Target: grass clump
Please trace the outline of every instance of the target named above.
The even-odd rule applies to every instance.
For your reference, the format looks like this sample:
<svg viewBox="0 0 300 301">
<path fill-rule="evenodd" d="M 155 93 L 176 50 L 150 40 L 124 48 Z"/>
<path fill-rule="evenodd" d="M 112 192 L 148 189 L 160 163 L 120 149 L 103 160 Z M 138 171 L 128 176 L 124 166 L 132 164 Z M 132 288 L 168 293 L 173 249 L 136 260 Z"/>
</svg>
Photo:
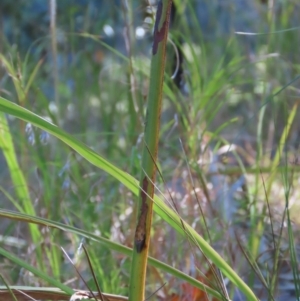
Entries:
<svg viewBox="0 0 300 301">
<path fill-rule="evenodd" d="M 177 0 L 171 19 L 165 76 L 163 70 L 150 72 L 149 43 L 134 38 L 135 21 L 151 37 L 151 31 L 141 22 L 143 10 L 132 2 L 122 8 L 109 8 L 112 15 L 121 11 L 127 30 L 124 48 L 117 46 L 122 39 L 118 34 L 114 41 L 104 36 L 110 25 L 102 20 L 89 27 L 89 13 L 80 31 L 71 22 L 69 26 L 59 18 L 53 21 L 50 36 L 41 36 L 26 53 L 5 41 L 1 56 L 3 80 L 1 84 L 0 111 L 0 146 L 2 150 L 1 197 L 4 203 L 0 211 L 3 230 L 0 249 L 3 267 L 0 295 L 11 298 L 21 290 L 37 299 L 42 299 L 41 293 L 51 293 L 44 286 L 53 286 L 52 293 L 67 299 L 74 289 L 86 289 L 61 251 L 62 246 L 93 291 L 97 289 L 86 261 L 77 250 L 84 237 L 95 274 L 104 293 L 129 296 L 133 301 L 146 298 L 129 293 L 129 282 L 132 286 L 140 270 L 130 262 L 135 243 L 136 216 L 141 212 L 135 198 L 143 195 L 143 183 L 135 180 L 146 173 L 154 181 L 155 175 L 141 166 L 141 154 L 157 173 L 153 194 L 148 192 L 148 205 L 153 204 L 154 212 L 152 228 L 148 222 L 149 262 L 143 297 L 154 293 L 162 300 L 177 300 L 181 298 L 216 300 L 280 300 L 299 297 L 297 262 L 298 258 L 297 233 L 298 229 L 297 186 L 297 137 L 298 103 L 296 99 L 298 75 L 298 59 L 293 53 L 295 35 L 288 20 L 296 6 L 290 2 L 282 11 L 273 11 L 273 16 L 267 15 L 263 7 L 255 11 L 261 22 L 256 29 L 259 34 L 247 39 L 244 30 L 226 31 L 209 37 L 197 14 L 198 4 L 191 0 L 180 6 Z M 161 129 L 158 137 L 158 157 L 143 132 L 146 121 L 150 138 L 158 129 L 159 111 L 155 119 L 147 120 L 145 109 L 150 102 L 147 91 L 158 92 L 152 85 L 156 73 L 162 93 Z M 148 27 L 156 7 L 149 5 L 145 18 Z M 105 28 L 101 37 L 94 32 L 100 28 Z M 168 1 L 162 1 L 163 9 Z"/>
</svg>

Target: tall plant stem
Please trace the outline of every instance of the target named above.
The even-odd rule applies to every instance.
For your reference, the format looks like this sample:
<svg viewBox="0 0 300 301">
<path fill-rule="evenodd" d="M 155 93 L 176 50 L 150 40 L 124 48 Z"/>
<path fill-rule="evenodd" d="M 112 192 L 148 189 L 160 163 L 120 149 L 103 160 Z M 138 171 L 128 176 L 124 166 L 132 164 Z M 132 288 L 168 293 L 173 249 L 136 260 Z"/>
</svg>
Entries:
<svg viewBox="0 0 300 301">
<path fill-rule="evenodd" d="M 164 76 L 165 64 L 166 48 L 172 0 L 162 0 L 158 2 L 154 31 L 150 77 L 150 83 L 148 97 L 148 102 L 145 127 L 144 136 L 144 145 L 142 159 L 142 172 L 140 180 L 140 189 L 138 207 L 138 217 L 134 241 L 134 248 L 132 260 L 130 284 L 129 297 L 129 301 L 143 301 L 145 298 L 145 283 L 146 277 L 147 259 L 149 248 L 153 206 L 153 201 L 156 167 L 156 163 L 158 148 L 159 130 Z"/>
<path fill-rule="evenodd" d="M 49 2 L 50 18 L 50 26 L 51 44 L 51 48 L 53 67 L 52 75 L 53 75 L 54 100 L 54 102 L 57 108 L 57 119 L 59 123 L 60 121 L 60 107 L 59 103 L 58 86 L 58 81 L 57 50 L 57 44 L 56 23 L 56 13 L 57 7 L 56 9 L 57 4 L 56 0 L 50 0 Z"/>
</svg>

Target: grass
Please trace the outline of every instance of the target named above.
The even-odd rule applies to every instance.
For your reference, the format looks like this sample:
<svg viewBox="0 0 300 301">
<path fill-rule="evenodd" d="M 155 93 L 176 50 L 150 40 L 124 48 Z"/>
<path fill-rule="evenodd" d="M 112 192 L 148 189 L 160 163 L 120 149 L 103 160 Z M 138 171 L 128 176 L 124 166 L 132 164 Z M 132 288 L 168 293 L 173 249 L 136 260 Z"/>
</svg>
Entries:
<svg viewBox="0 0 300 301">
<path fill-rule="evenodd" d="M 186 7 L 190 20 L 178 10 L 175 24 L 171 28 L 170 37 L 184 54 L 183 64 L 185 85 L 183 93 L 175 86 L 171 78 L 173 66 L 170 62 L 174 49 L 168 48 L 167 72 L 165 76 L 158 158 L 158 167 L 161 173 L 157 178 L 153 222 L 149 255 L 156 258 L 150 258 L 146 281 L 146 297 L 155 292 L 164 300 L 187 293 L 181 283 L 187 283 L 220 300 L 226 296 L 216 265 L 231 284 L 227 288 L 231 299 L 236 288 L 251 300 L 277 300 L 284 291 L 281 267 L 290 266 L 290 274 L 295 283 L 295 295 L 299 300 L 297 261 L 297 231 L 299 222 L 293 203 L 299 193 L 296 184 L 299 168 L 294 160 L 297 138 L 298 103 L 297 99 L 298 57 L 293 55 L 297 37 L 294 31 L 280 31 L 290 27 L 288 14 L 292 14 L 293 3 L 286 4 L 286 9 L 275 19 L 268 19 L 274 34 L 267 35 L 267 41 L 257 36 L 253 53 L 245 52 L 237 35 L 230 35 L 213 43 L 204 39 L 191 2 Z M 65 32 L 63 45 L 57 48 L 58 54 L 67 60 L 55 75 L 51 73 L 51 58 L 15 50 L 7 41 L 0 57 L 3 66 L 0 105 L 2 164 L 6 167 L 1 174 L 2 222 L 4 238 L 0 246 L 3 286 L 23 286 L 24 291 L 38 287 L 53 286 L 71 295 L 72 288 L 85 289 L 71 265 L 64 258 L 60 246 L 66 250 L 89 283 L 93 281 L 85 260 L 76 250 L 84 236 L 96 274 L 103 292 L 127 296 L 130 280 L 131 250 L 134 246 L 136 199 L 140 188 L 137 180 L 142 172 L 140 164 L 143 145 L 141 136 L 144 130 L 146 101 L 150 72 L 149 55 L 137 52 L 133 39 L 129 56 L 103 41 L 92 29 L 77 33 L 71 24 L 69 28 L 61 28 Z M 39 50 L 52 41 L 49 37 L 41 37 L 32 46 Z M 127 26 L 138 11 L 134 6 L 125 11 Z M 259 272 L 268 286 L 264 291 L 257 289 Z M 273 253 L 260 237 L 273 236 Z M 27 242 L 17 247 L 8 243 L 8 238 Z M 47 84 L 54 75 L 55 96 Z M 272 270 L 272 261 L 278 266 L 274 275 L 267 274 Z M 229 152 L 219 153 L 223 145 L 228 145 Z M 67 63 L 68 50 L 72 49 L 72 59 Z M 270 232 L 270 220 L 274 223 L 275 233 Z M 259 270 L 255 275 L 250 266 Z M 184 153 L 181 148 L 179 138 L 182 142 Z M 253 60 L 246 58 L 252 54 Z"/>
</svg>

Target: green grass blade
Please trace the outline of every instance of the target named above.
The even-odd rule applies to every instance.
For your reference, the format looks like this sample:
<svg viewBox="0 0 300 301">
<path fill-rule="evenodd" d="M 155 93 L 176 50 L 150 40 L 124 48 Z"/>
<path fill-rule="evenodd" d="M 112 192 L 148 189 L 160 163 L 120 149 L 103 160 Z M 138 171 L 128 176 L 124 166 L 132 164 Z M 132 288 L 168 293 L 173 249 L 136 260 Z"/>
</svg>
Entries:
<svg viewBox="0 0 300 301">
<path fill-rule="evenodd" d="M 34 81 L 34 79 L 35 79 L 38 72 L 44 60 L 42 58 L 36 65 L 29 77 L 29 78 L 24 91 L 25 95 L 27 95 L 31 86 Z"/>
<path fill-rule="evenodd" d="M 13 301 L 18 301 L 16 297 L 11 289 L 2 275 L 0 273 L 0 279 L 5 285 L 5 289 L 8 290 Z"/>
<path fill-rule="evenodd" d="M 91 163 L 96 166 L 102 169 L 111 175 L 116 179 L 122 183 L 133 192 L 136 194 L 138 193 L 138 182 L 132 177 L 125 172 L 122 171 L 104 159 L 95 152 L 89 148 L 83 143 L 77 139 L 68 134 L 55 125 L 49 122 L 37 115 L 1 97 L 0 98 L 0 111 L 5 113 L 10 114 L 34 125 L 46 131 L 59 139 L 76 151 L 79 154 Z"/>
<path fill-rule="evenodd" d="M 290 190 L 288 187 L 286 190 L 286 213 L 288 225 L 289 248 L 290 253 L 291 265 L 294 283 L 295 293 L 296 300 L 300 301 L 300 278 L 298 266 L 299 266 L 297 256 L 297 250 L 295 244 L 294 236 L 291 219 L 290 215 L 289 202 L 289 194 Z"/>
<path fill-rule="evenodd" d="M 0 254 L 16 264 L 21 267 L 31 272 L 35 275 L 46 281 L 50 284 L 58 288 L 59 288 L 67 293 L 71 293 L 74 291 L 73 290 L 59 281 L 54 279 L 43 272 L 39 269 L 35 268 L 23 260 L 12 254 L 12 252 L 6 250 L 0 247 Z"/>
<path fill-rule="evenodd" d="M 21 105 L 23 103 L 25 98 L 25 94 L 22 88 L 22 85 L 21 80 L 18 76 L 16 71 L 15 70 L 13 65 L 6 59 L 4 55 L 0 53 L 0 60 L 6 69 L 8 73 L 12 79 L 13 82 L 18 96 L 18 100 Z"/>
<path fill-rule="evenodd" d="M 35 114 L 1 97 L 0 98 L 0 111 L 10 114 L 27 122 L 29 122 L 55 136 L 75 150 L 79 154 L 91 163 L 105 171 L 123 184 L 137 196 L 139 192 L 139 186 L 137 180 L 125 172 L 122 171 L 109 162 L 75 138 L 68 134 L 58 127 Z M 154 196 L 154 210 L 159 215 L 177 231 L 185 236 L 187 235 L 186 231 L 199 246 L 203 252 L 242 292 L 247 296 L 248 300 L 258 300 L 252 291 L 246 284 L 225 261 L 193 228 L 185 223 L 186 232 L 182 229 L 182 221 L 175 212 L 172 211 L 158 196 Z"/>
<path fill-rule="evenodd" d="M 0 209 L 0 217 L 7 218 L 23 222 L 30 223 L 34 223 L 43 226 L 54 228 L 63 231 L 69 232 L 92 240 L 102 244 L 111 250 L 119 252 L 128 256 L 132 256 L 132 249 L 111 241 L 107 239 L 100 236 L 95 235 L 83 230 L 67 225 L 57 222 L 52 221 L 42 218 L 28 215 L 8 210 Z M 215 290 L 209 287 L 188 275 L 166 264 L 151 257 L 149 257 L 148 260 L 150 265 L 157 268 L 178 278 L 183 280 L 200 289 L 205 291 L 220 300 L 222 300 L 222 296 Z M 45 280 L 47 278 L 42 278 Z"/>
<path fill-rule="evenodd" d="M 280 139 L 279 145 L 271 165 L 271 170 L 270 175 L 267 181 L 267 185 L 266 192 L 267 197 L 270 196 L 271 189 L 276 175 L 276 170 L 280 162 L 287 140 L 297 112 L 298 106 L 297 102 L 293 107 L 288 117 L 288 119 Z M 257 234 L 253 237 L 253 241 L 252 250 L 254 256 L 257 256 L 259 248 L 260 241 L 261 235 L 262 235 L 264 226 L 262 221 L 260 221 L 257 225 L 255 232 Z M 266 206 L 264 210 L 264 212 L 266 210 Z M 266 214 L 263 212 L 263 216 Z"/>
<path fill-rule="evenodd" d="M 15 186 L 16 193 L 19 199 L 23 205 L 24 212 L 30 215 L 35 215 L 35 211 L 30 201 L 31 200 L 26 181 L 22 171 L 19 166 L 14 147 L 13 142 L 5 116 L 3 113 L 0 113 L 0 148 L 1 148 L 7 163 L 13 183 Z"/>
<path fill-rule="evenodd" d="M 23 212 L 29 215 L 35 215 L 35 210 L 32 204 L 31 199 L 25 178 L 23 173 L 19 165 L 16 155 L 11 134 L 8 125 L 7 121 L 4 114 L 0 112 L 0 147 L 6 160 L 14 187 L 21 206 L 17 207 L 22 208 L 22 212 Z M 41 242 L 41 238 L 40 233 L 36 225 L 29 225 L 31 236 L 33 241 L 37 246 Z"/>
</svg>

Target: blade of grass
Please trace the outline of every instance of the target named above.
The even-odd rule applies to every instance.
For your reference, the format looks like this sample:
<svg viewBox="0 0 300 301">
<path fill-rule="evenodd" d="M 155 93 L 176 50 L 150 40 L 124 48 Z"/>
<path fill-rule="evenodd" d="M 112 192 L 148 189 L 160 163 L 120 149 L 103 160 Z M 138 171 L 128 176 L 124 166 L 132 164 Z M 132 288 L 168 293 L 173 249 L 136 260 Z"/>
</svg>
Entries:
<svg viewBox="0 0 300 301">
<path fill-rule="evenodd" d="M 22 208 L 22 212 L 31 215 L 36 215 L 35 210 L 33 206 L 25 178 L 23 173 L 19 165 L 16 155 L 15 151 L 12 137 L 9 129 L 7 121 L 4 114 L 0 112 L 0 148 L 1 148 L 7 163 L 10 173 L 11 178 L 15 188 L 16 194 L 21 205 L 18 209 Z M 41 236 L 38 228 L 36 225 L 30 224 L 29 227 L 33 243 L 37 246 L 41 243 Z M 40 251 L 38 247 L 38 260 L 40 264 L 42 263 Z"/>
<path fill-rule="evenodd" d="M 2 280 L 2 281 L 5 285 L 6 289 L 9 291 L 10 297 L 11 297 L 13 301 L 18 301 L 15 295 L 7 283 L 2 275 L 0 273 L 0 280 Z"/>
<path fill-rule="evenodd" d="M 270 175 L 266 184 L 266 196 L 269 196 L 271 191 L 272 186 L 276 175 L 276 170 L 278 165 L 279 165 L 282 154 L 288 137 L 294 120 L 297 112 L 298 104 L 299 103 L 295 103 L 288 117 L 288 119 L 280 139 L 279 145 L 271 165 L 271 170 Z M 255 236 L 253 237 L 252 246 L 252 253 L 254 257 L 257 257 L 258 253 L 261 236 L 263 232 L 263 222 L 259 221 L 256 227 Z M 265 205 L 261 216 L 265 216 L 267 207 Z"/>
<path fill-rule="evenodd" d="M 35 114 L 1 97 L 0 98 L 0 111 L 7 113 L 26 121 L 46 131 L 59 139 L 72 148 L 89 162 L 108 173 L 124 185 L 137 196 L 139 192 L 139 186 L 137 181 L 133 177 L 119 169 L 89 148 L 83 143 L 65 132 L 63 130 Z M 224 260 L 191 226 L 185 223 L 185 227 L 192 237 L 192 239 L 196 241 L 203 252 L 241 291 L 243 291 L 249 300 L 257 300 L 254 294 L 246 284 Z M 177 231 L 183 235 L 187 233 L 183 230 L 180 217 L 167 206 L 158 196 L 154 196 L 154 209 L 157 214 L 168 223 Z"/>
<path fill-rule="evenodd" d="M 65 292 L 70 294 L 73 293 L 73 290 L 67 286 L 61 283 L 61 281 L 56 280 L 53 278 L 49 276 L 40 269 L 34 267 L 23 260 L 14 255 L 11 251 L 7 251 L 4 249 L 0 247 L 0 254 L 5 257 L 19 266 L 24 268 L 45 281 L 46 281 L 50 284 L 55 286 L 55 287 L 59 288 Z"/>
<path fill-rule="evenodd" d="M 90 288 L 88 284 L 83 277 L 79 271 L 76 266 L 68 255 L 66 251 L 61 247 L 62 250 L 65 255 L 70 262 L 73 266 L 75 268 L 76 272 L 84 284 L 87 289 L 88 289 L 91 294 L 92 298 L 93 296 L 94 301 L 97 301 L 97 299 L 95 295 Z M 102 294 L 102 293 L 100 294 L 101 298 L 102 301 L 107 301 L 103 299 Z"/>
<path fill-rule="evenodd" d="M 34 81 L 39 70 L 44 61 L 42 58 L 36 65 L 33 70 L 28 79 L 28 81 L 25 87 L 24 91 L 25 95 L 27 95 L 31 86 Z"/>
<path fill-rule="evenodd" d="M 3 64 L 12 80 L 14 84 L 15 89 L 17 93 L 18 97 L 19 104 L 24 105 L 24 102 L 26 97 L 23 89 L 22 88 L 22 84 L 21 80 L 22 78 L 15 70 L 14 66 L 6 59 L 4 55 L 0 53 L 0 60 Z"/>
<path fill-rule="evenodd" d="M 285 183 L 285 189 L 286 207 L 285 209 L 287 218 L 288 226 L 289 247 L 291 263 L 292 270 L 295 289 L 295 292 L 296 300 L 300 301 L 300 279 L 298 266 L 297 251 L 295 247 L 294 235 L 293 233 L 291 219 L 290 214 L 289 201 L 289 197 L 291 186 L 287 183 Z M 286 175 L 285 176 L 287 179 Z"/>
<path fill-rule="evenodd" d="M 283 130 L 283 132 L 280 139 L 279 146 L 272 162 L 272 170 L 269 178 L 267 184 L 267 195 L 270 195 L 270 193 L 274 179 L 276 174 L 275 171 L 280 161 L 281 155 L 282 157 L 283 151 L 285 146 L 296 114 L 297 113 L 298 103 L 295 103 L 290 113 L 286 124 Z"/>
<path fill-rule="evenodd" d="M 295 290 L 296 300 L 300 301 L 300 280 L 298 266 L 297 253 L 295 248 L 294 235 L 292 229 L 291 221 L 290 216 L 289 209 L 287 209 L 288 228 L 289 244 L 290 255 L 291 261 L 291 265 L 293 274 L 293 278 L 295 287 Z"/>
<path fill-rule="evenodd" d="M 90 257 L 87 250 L 84 245 L 83 243 L 82 247 L 85 253 L 86 257 L 88 261 L 88 264 L 92 274 L 94 282 L 96 285 L 97 291 L 99 295 L 103 301 L 106 301 L 102 294 L 102 291 L 101 291 L 99 283 L 97 279 L 91 262 Z"/>
<path fill-rule="evenodd" d="M 42 218 L 28 215 L 21 213 L 8 210 L 0 209 L 0 217 L 7 218 L 24 222 L 29 223 L 34 223 L 39 225 L 53 228 L 58 229 L 62 231 L 66 231 L 95 241 L 104 245 L 111 250 L 119 252 L 128 256 L 132 256 L 132 249 L 113 242 L 107 239 L 100 236 L 95 235 L 83 230 L 67 225 L 57 222 L 52 221 Z M 149 264 L 161 270 L 174 276 L 185 281 L 198 288 L 207 292 L 222 301 L 222 296 L 218 292 L 195 279 L 188 275 L 170 266 L 151 257 L 148 257 Z"/>
<path fill-rule="evenodd" d="M 273 295 L 275 291 L 275 286 L 277 281 L 278 275 L 278 269 L 279 265 L 278 265 L 280 249 L 280 245 L 281 235 L 279 235 L 278 241 L 276 244 L 275 237 L 275 233 L 273 225 L 273 219 L 268 195 L 266 193 L 265 182 L 263 177 L 261 174 L 261 177 L 264 189 L 265 195 L 268 211 L 269 218 L 270 220 L 271 234 L 273 246 L 273 248 L 275 251 L 275 253 L 273 261 L 273 267 L 272 272 L 270 276 L 270 280 L 269 295 Z"/>
</svg>

